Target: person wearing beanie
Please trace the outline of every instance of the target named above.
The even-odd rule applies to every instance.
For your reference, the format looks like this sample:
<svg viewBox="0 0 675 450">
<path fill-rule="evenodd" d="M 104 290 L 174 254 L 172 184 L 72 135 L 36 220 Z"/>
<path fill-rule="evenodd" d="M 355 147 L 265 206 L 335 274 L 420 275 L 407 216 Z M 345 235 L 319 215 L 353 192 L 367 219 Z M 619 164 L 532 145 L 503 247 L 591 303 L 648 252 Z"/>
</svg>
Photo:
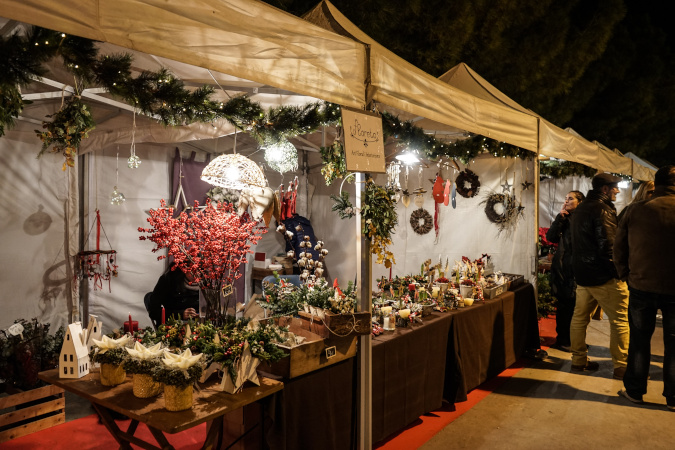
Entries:
<svg viewBox="0 0 675 450">
<path fill-rule="evenodd" d="M 572 370 L 581 372 L 598 370 L 599 364 L 588 359 L 588 351 L 586 343 L 586 332 L 593 313 L 598 305 L 604 310 L 610 321 L 610 339 L 609 346 L 614 368 L 613 378 L 622 379 L 626 369 L 629 339 L 628 314 L 628 302 L 629 294 L 626 282 L 619 279 L 613 260 L 613 248 L 618 222 L 614 202 L 619 191 L 618 184 L 622 178 L 606 173 L 600 173 L 591 180 L 593 189 L 588 192 L 587 199 L 578 206 L 570 224 L 571 229 L 573 254 L 572 266 L 577 285 L 576 292 L 576 303 L 570 327 L 570 335 L 572 355 Z"/>
</svg>

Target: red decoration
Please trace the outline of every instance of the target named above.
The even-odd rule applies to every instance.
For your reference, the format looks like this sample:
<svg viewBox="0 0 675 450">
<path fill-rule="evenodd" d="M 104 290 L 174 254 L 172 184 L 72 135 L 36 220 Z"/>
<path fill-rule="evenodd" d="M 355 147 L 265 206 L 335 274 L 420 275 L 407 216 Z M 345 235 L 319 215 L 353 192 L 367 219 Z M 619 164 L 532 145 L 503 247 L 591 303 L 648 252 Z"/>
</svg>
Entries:
<svg viewBox="0 0 675 450">
<path fill-rule="evenodd" d="M 240 265 L 246 263 L 246 254 L 253 253 L 250 247 L 258 242 L 267 229 L 251 219 L 246 212 L 241 218 L 229 203 L 212 203 L 208 198 L 204 209 L 199 209 L 199 202 L 195 201 L 195 208 L 189 212 L 183 211 L 174 219 L 173 208 L 167 208 L 164 199 L 160 202 L 161 208 L 149 211 L 151 216 L 147 220 L 151 228 L 138 227 L 139 232 L 149 234 L 138 239 L 151 241 L 156 244 L 153 253 L 166 248 L 168 254 L 157 257 L 158 261 L 172 255 L 176 264 L 183 272 L 192 276 L 202 290 L 220 290 L 224 283 L 230 284 L 241 276 Z"/>
</svg>

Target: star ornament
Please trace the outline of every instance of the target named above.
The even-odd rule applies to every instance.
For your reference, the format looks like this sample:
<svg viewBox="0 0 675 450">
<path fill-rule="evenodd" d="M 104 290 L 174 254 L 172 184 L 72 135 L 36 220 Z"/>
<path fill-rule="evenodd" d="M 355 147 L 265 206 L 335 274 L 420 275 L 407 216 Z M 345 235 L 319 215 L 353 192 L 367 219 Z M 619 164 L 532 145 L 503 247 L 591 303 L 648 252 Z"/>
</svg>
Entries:
<svg viewBox="0 0 675 450">
<path fill-rule="evenodd" d="M 129 348 L 125 348 L 131 357 L 136 359 L 145 361 L 155 359 L 160 357 L 164 353 L 164 349 L 161 349 L 161 343 L 157 343 L 157 344 L 153 346 L 148 348 L 139 342 L 135 342 L 133 349 Z"/>
<path fill-rule="evenodd" d="M 509 181 L 505 181 L 505 183 L 501 185 L 502 189 L 502 192 L 507 194 L 510 193 L 510 192 L 512 185 L 507 182 Z"/>
<path fill-rule="evenodd" d="M 108 337 L 104 335 L 101 340 L 92 339 L 92 341 L 99 349 L 98 353 L 103 354 L 110 350 L 126 346 L 131 336 L 126 335 L 118 339 L 113 339 Z"/>
<path fill-rule="evenodd" d="M 238 364 L 236 367 L 237 371 L 236 381 L 235 379 L 234 382 L 230 376 L 224 376 L 221 385 L 222 390 L 231 394 L 238 392 L 243 386 L 246 381 L 250 381 L 259 387 L 260 383 L 256 370 L 260 362 L 259 358 L 254 358 L 251 353 L 248 343 L 245 343 L 243 351 Z"/>
<path fill-rule="evenodd" d="M 165 356 L 162 361 L 164 365 L 171 369 L 178 369 L 185 370 L 191 367 L 199 362 L 202 358 L 202 354 L 192 355 L 190 349 L 186 349 L 182 354 L 165 353 Z"/>
<path fill-rule="evenodd" d="M 529 189 L 533 184 L 526 180 L 522 184 L 521 182 L 522 190 L 529 190 Z"/>
</svg>

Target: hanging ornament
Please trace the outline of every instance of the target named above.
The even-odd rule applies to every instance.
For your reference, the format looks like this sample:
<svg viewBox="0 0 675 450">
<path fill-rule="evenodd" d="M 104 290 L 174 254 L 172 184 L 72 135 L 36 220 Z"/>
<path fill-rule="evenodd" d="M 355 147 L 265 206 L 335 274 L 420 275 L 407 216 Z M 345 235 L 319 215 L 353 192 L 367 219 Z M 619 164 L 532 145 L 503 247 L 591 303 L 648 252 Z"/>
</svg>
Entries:
<svg viewBox="0 0 675 450">
<path fill-rule="evenodd" d="M 296 171 L 298 167 L 298 156 L 296 147 L 286 139 L 281 139 L 280 141 L 272 143 L 266 143 L 261 147 L 265 149 L 264 157 L 270 168 L 282 174 L 291 171 Z"/>
<path fill-rule="evenodd" d="M 123 204 L 126 200 L 124 194 L 119 191 L 117 187 L 118 181 L 119 169 L 118 165 L 119 161 L 119 152 L 118 150 L 116 161 L 116 183 L 114 187 L 113 191 L 111 195 L 111 205 L 119 205 Z"/>
<path fill-rule="evenodd" d="M 92 279 L 94 283 L 94 290 L 103 289 L 103 281 L 108 281 L 109 285 L 109 292 L 111 291 L 110 284 L 111 277 L 117 277 L 118 273 L 118 266 L 116 263 L 116 250 L 100 250 L 100 238 L 102 230 L 110 249 L 111 246 L 101 222 L 99 209 L 96 209 L 96 219 L 89 233 L 96 227 L 96 249 L 91 251 L 82 251 L 77 254 L 77 262 L 76 275 L 77 279 L 81 280 L 85 278 Z M 84 245 L 85 249 L 89 238 L 89 234 Z"/>
<path fill-rule="evenodd" d="M 411 226 L 414 232 L 420 235 L 426 234 L 430 232 L 433 226 L 433 220 L 430 214 L 424 209 L 420 207 L 411 214 L 410 221 Z"/>
<path fill-rule="evenodd" d="M 131 149 L 131 154 L 127 161 L 127 164 L 130 169 L 136 169 L 140 166 L 141 162 L 140 158 L 136 155 L 135 150 L 135 133 L 136 129 L 135 116 L 135 108 L 133 114 L 132 137 L 130 151 Z"/>
<path fill-rule="evenodd" d="M 532 185 L 533 184 L 528 181 L 527 180 L 521 183 L 522 189 L 523 190 L 529 190 L 529 189 Z"/>
</svg>

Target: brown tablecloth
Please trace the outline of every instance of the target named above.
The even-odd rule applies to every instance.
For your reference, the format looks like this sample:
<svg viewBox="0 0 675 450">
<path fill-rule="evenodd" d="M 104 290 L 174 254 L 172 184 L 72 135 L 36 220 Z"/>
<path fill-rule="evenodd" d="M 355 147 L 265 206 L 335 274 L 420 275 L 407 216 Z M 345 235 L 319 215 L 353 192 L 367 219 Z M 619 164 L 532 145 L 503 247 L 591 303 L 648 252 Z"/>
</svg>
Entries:
<svg viewBox="0 0 675 450">
<path fill-rule="evenodd" d="M 444 398 L 451 402 L 465 401 L 468 392 L 514 363 L 525 351 L 539 348 L 539 336 L 533 285 L 527 284 L 491 300 L 449 313 L 436 313 L 424 318 L 424 322 L 373 338 L 372 407 L 372 442 L 377 442 L 413 423 L 422 415 L 439 408 Z M 269 448 L 286 450 L 306 448 L 315 448 L 323 450 L 353 448 L 356 422 L 356 359 L 351 359 L 291 380 L 284 380 L 284 390 L 275 395 L 271 430 L 267 433 Z"/>
<path fill-rule="evenodd" d="M 515 290 L 507 292 L 494 299 L 455 312 L 448 340 L 447 350 L 444 398 L 452 403 L 466 401 L 468 392 L 499 373 L 512 364 L 527 351 L 540 348 L 536 303 L 533 286 L 527 283 Z"/>
</svg>

